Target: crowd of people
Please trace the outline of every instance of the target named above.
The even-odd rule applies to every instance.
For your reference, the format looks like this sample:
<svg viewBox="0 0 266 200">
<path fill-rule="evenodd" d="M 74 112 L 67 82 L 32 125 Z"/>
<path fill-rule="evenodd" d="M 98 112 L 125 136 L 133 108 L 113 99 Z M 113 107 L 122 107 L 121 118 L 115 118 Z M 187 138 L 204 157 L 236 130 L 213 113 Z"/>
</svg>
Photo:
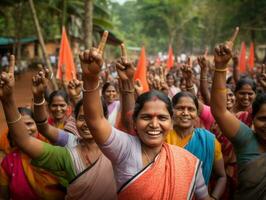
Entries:
<svg viewBox="0 0 266 200">
<path fill-rule="evenodd" d="M 163 199 L 176 200 L 180 199 L 215 200 L 221 199 L 266 200 L 266 66 L 258 65 L 255 71 L 249 71 L 245 74 L 239 74 L 237 69 L 238 61 L 237 56 L 233 54 L 233 45 L 239 31 L 237 27 L 231 39 L 215 47 L 213 63 L 207 56 L 207 51 L 193 62 L 189 57 L 185 63 L 177 63 L 169 70 L 162 64 L 158 66 L 149 65 L 146 74 L 149 90 L 144 92 L 142 83 L 138 80 L 134 81 L 135 65 L 128 60 L 125 44 L 121 44 L 121 57 L 114 63 L 117 73 L 117 79 L 101 69 L 104 63 L 103 55 L 108 32 L 104 32 L 98 47 L 80 52 L 80 61 L 82 69 L 81 80 L 74 79 L 58 90 L 52 91 L 50 82 L 51 72 L 44 67 L 32 77 L 32 92 L 33 98 L 30 106 L 17 108 L 14 93 L 15 79 L 14 75 L 15 57 L 11 55 L 9 61 L 9 69 L 0 73 L 0 98 L 3 108 L 8 129 L 0 134 L 0 150 L 4 153 L 0 160 L 0 199 L 90 199 L 94 200 L 107 199 L 150 199 L 159 200 Z M 195 64 L 200 66 L 200 74 L 195 69 Z"/>
</svg>

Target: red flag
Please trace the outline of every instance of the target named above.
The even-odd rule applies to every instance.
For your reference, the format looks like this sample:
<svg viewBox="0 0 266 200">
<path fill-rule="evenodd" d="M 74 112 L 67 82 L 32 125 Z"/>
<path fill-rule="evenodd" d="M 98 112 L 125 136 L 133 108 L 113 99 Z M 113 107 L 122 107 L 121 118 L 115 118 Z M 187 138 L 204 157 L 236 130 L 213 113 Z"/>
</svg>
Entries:
<svg viewBox="0 0 266 200">
<path fill-rule="evenodd" d="M 171 46 L 169 46 L 168 54 L 167 67 L 169 69 L 173 67 L 174 63 L 174 59 L 173 50 Z"/>
<path fill-rule="evenodd" d="M 241 46 L 241 50 L 239 60 L 239 67 L 238 67 L 241 73 L 247 72 L 246 71 L 246 47 L 244 42 L 242 42 Z"/>
<path fill-rule="evenodd" d="M 143 88 L 143 92 L 145 92 L 149 91 L 149 88 L 147 80 L 147 67 L 146 58 L 145 49 L 146 48 L 142 47 L 140 57 L 138 61 L 137 67 L 136 70 L 134 77 L 134 81 L 135 80 L 139 79 L 141 81 Z"/>
<path fill-rule="evenodd" d="M 250 47 L 249 60 L 248 58 L 249 70 L 252 71 L 253 71 L 254 65 L 254 59 L 255 61 L 254 56 L 254 46 L 253 42 L 251 42 Z"/>
<path fill-rule="evenodd" d="M 58 79 L 62 79 L 62 69 L 64 66 L 65 74 L 65 80 L 68 81 L 73 80 L 71 79 L 76 78 L 76 71 L 73 59 L 72 53 L 68 40 L 66 32 L 64 27 L 63 27 L 61 39 L 60 49 L 58 62 L 58 66 L 56 78 Z"/>
</svg>

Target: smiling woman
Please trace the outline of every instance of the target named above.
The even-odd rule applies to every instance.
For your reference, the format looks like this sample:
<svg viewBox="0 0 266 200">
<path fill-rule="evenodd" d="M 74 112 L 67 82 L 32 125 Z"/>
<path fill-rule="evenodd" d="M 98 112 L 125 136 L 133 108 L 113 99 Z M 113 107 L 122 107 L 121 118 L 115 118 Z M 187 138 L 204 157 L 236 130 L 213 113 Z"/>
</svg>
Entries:
<svg viewBox="0 0 266 200">
<path fill-rule="evenodd" d="M 136 101 L 133 117 L 134 121 L 134 128 L 136 132 L 136 136 L 130 135 L 111 126 L 110 124 L 103 116 L 101 101 L 99 93 L 99 75 L 103 62 L 103 50 L 109 32 L 105 32 L 97 49 L 93 48 L 80 53 L 80 57 L 83 74 L 82 74 L 84 86 L 83 94 L 85 119 L 92 135 L 104 154 L 110 159 L 113 165 L 116 182 L 119 191 L 118 198 L 121 199 L 192 199 L 195 194 L 198 199 L 206 199 L 209 197 L 206 185 L 205 186 L 199 160 L 188 152 L 180 148 L 164 143 L 164 136 L 172 127 L 171 117 L 173 112 L 170 99 L 165 95 L 158 91 L 150 91 L 139 96 Z M 130 63 L 125 59 L 121 57 L 121 61 L 115 64 L 120 66 L 122 72 L 128 72 Z"/>
</svg>

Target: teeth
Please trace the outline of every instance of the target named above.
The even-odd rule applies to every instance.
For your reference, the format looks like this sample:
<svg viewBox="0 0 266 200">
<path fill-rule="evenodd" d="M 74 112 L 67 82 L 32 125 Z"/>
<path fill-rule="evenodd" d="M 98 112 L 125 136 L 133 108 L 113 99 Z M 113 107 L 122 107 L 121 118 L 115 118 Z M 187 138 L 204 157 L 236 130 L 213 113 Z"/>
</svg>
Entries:
<svg viewBox="0 0 266 200">
<path fill-rule="evenodd" d="M 148 131 L 147 133 L 151 135 L 159 135 L 160 133 L 160 131 Z"/>
</svg>

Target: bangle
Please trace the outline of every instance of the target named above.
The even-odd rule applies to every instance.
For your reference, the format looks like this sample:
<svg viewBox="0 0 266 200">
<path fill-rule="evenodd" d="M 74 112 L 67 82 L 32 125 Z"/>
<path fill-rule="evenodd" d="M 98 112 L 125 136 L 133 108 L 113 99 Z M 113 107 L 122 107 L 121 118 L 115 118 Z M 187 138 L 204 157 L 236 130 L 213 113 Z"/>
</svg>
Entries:
<svg viewBox="0 0 266 200">
<path fill-rule="evenodd" d="M 98 83 L 96 87 L 92 89 L 87 90 L 83 88 L 85 87 L 82 86 L 82 92 L 85 93 L 89 93 L 95 91 L 99 88 L 100 84 L 100 82 L 98 79 Z"/>
<path fill-rule="evenodd" d="M 135 91 L 134 87 L 133 89 L 125 90 L 121 90 L 122 94 L 123 92 L 126 93 L 134 93 Z"/>
<path fill-rule="evenodd" d="M 215 72 L 227 72 L 227 68 L 222 69 L 216 68 L 215 67 Z"/>
<path fill-rule="evenodd" d="M 45 102 L 45 98 L 43 98 L 42 102 L 39 103 L 33 102 L 34 104 L 34 106 L 40 106 L 44 104 Z"/>
<path fill-rule="evenodd" d="M 20 121 L 22 117 L 20 113 L 19 116 L 16 120 L 9 122 L 7 120 L 7 124 L 10 125 L 14 124 L 19 121 Z"/>
<path fill-rule="evenodd" d="M 192 87 L 187 87 L 187 90 L 191 90 L 194 89 L 194 86 L 190 86 Z"/>
<path fill-rule="evenodd" d="M 47 123 L 48 123 L 48 119 L 46 117 L 46 119 L 42 121 L 37 121 L 39 122 L 35 121 L 35 122 L 37 126 L 43 125 Z"/>
<path fill-rule="evenodd" d="M 202 77 L 204 78 L 200 78 L 200 80 L 208 80 L 207 77 Z"/>
<path fill-rule="evenodd" d="M 218 198 L 217 198 L 212 195 L 209 196 L 215 200 L 218 200 Z"/>
<path fill-rule="evenodd" d="M 218 88 L 214 90 L 218 91 L 216 92 L 222 93 L 226 93 L 227 92 L 227 88 Z"/>
</svg>

